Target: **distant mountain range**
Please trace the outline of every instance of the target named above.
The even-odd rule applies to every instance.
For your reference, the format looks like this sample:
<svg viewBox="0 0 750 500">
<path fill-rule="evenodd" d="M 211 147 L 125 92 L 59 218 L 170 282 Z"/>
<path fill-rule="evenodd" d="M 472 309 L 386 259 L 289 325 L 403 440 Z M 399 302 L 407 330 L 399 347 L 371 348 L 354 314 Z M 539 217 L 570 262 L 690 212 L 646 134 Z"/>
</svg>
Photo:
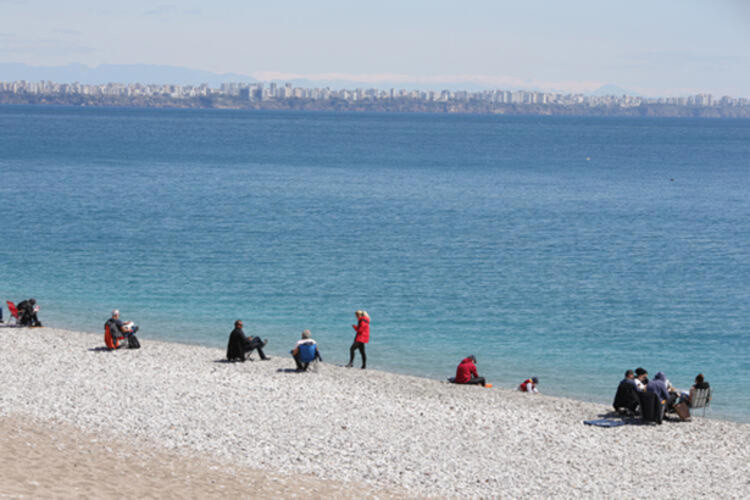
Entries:
<svg viewBox="0 0 750 500">
<path fill-rule="evenodd" d="M 194 85 L 205 83 L 214 88 L 225 82 L 253 83 L 257 81 L 251 76 L 233 73 L 218 73 L 175 66 L 142 64 L 131 64 L 123 65 L 105 64 L 93 67 L 77 63 L 60 66 L 32 66 L 21 63 L 0 63 L 0 81 L 50 81 L 62 83 L 103 84 L 112 82 L 125 83 Z M 334 89 L 372 87 L 383 89 L 393 88 L 411 90 L 458 90 L 475 91 L 488 90 L 488 86 L 470 82 L 421 84 L 404 82 L 392 83 L 386 82 L 372 83 L 337 80 L 326 81 L 322 80 L 293 79 L 287 81 L 296 87 L 329 87 Z M 612 84 L 608 84 L 588 94 L 600 96 L 607 95 L 638 95 Z M 520 90 L 539 91 L 543 89 L 506 86 L 502 90 Z M 280 80 L 275 83 L 282 84 L 288 82 Z"/>
</svg>

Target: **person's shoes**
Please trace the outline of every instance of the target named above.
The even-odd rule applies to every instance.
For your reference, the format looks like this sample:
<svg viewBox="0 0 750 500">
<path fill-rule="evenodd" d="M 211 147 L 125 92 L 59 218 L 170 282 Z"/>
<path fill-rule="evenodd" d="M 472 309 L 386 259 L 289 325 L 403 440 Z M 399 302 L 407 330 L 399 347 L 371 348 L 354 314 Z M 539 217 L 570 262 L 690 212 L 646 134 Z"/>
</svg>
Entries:
<svg viewBox="0 0 750 500">
<path fill-rule="evenodd" d="M 354 366 L 352 365 L 354 364 L 350 363 L 344 366 L 347 368 L 351 368 Z"/>
<path fill-rule="evenodd" d="M 361 368 L 362 370 L 366 369 L 366 366 L 362 366 Z"/>
<path fill-rule="evenodd" d="M 267 357 L 259 358 L 263 361 L 267 361 L 271 359 L 270 357 L 266 356 Z"/>
</svg>

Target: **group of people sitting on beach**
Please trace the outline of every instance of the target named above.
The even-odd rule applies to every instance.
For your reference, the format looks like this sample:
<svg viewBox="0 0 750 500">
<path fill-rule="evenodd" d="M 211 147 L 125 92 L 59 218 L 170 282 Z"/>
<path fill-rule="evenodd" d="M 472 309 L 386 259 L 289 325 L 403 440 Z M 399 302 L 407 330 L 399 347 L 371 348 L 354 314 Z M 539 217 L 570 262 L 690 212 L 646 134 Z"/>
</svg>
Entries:
<svg viewBox="0 0 750 500">
<path fill-rule="evenodd" d="M 629 369 L 625 372 L 625 376 L 618 386 L 613 403 L 613 407 L 618 413 L 631 416 L 639 414 L 645 419 L 660 422 L 664 412 L 674 412 L 683 420 L 688 420 L 690 416 L 689 408 L 693 406 L 697 391 L 709 389 L 709 384 L 700 373 L 695 377 L 695 382 L 689 391 L 681 391 L 674 387 L 663 372 L 657 372 L 652 380 L 648 380 L 648 371 L 641 367 L 634 370 Z M 710 402 L 710 391 L 707 397 Z"/>
<path fill-rule="evenodd" d="M 692 405 L 697 391 L 709 389 L 709 385 L 702 374 L 698 374 L 690 391 L 680 391 L 673 386 L 663 372 L 657 372 L 652 380 L 648 380 L 648 372 L 640 366 L 634 370 L 628 369 L 616 392 L 613 406 L 617 412 L 627 415 L 656 415 L 655 420 L 661 421 L 661 416 L 666 411 L 673 411 L 682 419 L 689 419 L 689 409 Z M 248 336 L 244 333 L 242 320 L 237 320 L 229 336 L 226 356 L 228 361 L 245 361 L 247 355 L 256 350 L 261 360 L 270 359 L 263 351 L 269 340 L 254 336 Z M 115 309 L 105 324 L 105 343 L 108 349 L 116 349 L 124 345 L 125 340 L 129 348 L 141 347 L 135 335 L 139 328 L 131 321 L 121 321 L 119 310 Z M 297 371 L 306 371 L 314 361 L 322 361 L 320 350 L 310 331 L 306 329 L 290 352 L 295 362 Z M 357 323 L 352 325 L 356 335 L 350 349 L 350 358 L 346 368 L 352 367 L 357 350 L 361 354 L 361 369 L 365 369 L 367 360 L 365 347 L 370 337 L 370 316 L 365 310 L 356 310 Z M 448 379 L 452 383 L 493 387 L 478 375 L 475 355 L 469 355 L 458 364 L 455 377 Z M 31 298 L 18 303 L 17 307 L 20 324 L 24 326 L 42 326 L 36 314 L 39 310 L 35 299 Z M 522 392 L 538 393 L 539 377 L 532 377 L 523 381 L 517 389 Z"/>
</svg>

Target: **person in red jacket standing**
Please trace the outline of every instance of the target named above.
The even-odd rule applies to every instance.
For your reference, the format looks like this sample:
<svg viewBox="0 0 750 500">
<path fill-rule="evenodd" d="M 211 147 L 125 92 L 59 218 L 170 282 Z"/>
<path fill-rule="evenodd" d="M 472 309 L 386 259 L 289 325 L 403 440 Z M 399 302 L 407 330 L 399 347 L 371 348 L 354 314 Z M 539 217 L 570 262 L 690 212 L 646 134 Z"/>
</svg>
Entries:
<svg viewBox="0 0 750 500">
<path fill-rule="evenodd" d="M 481 384 L 482 386 L 486 386 L 485 377 L 479 377 L 475 363 L 476 363 L 476 359 L 474 355 L 470 355 L 470 356 L 462 360 L 458 366 L 457 369 L 454 383 L 461 384 Z"/>
<path fill-rule="evenodd" d="M 350 360 L 346 367 L 352 367 L 356 350 L 359 350 L 362 358 L 362 369 L 366 369 L 366 361 L 365 344 L 369 342 L 370 328 L 370 318 L 367 312 L 363 310 L 358 310 L 354 313 L 358 320 L 357 325 L 352 325 L 355 331 L 357 332 L 353 343 L 350 348 Z"/>
</svg>

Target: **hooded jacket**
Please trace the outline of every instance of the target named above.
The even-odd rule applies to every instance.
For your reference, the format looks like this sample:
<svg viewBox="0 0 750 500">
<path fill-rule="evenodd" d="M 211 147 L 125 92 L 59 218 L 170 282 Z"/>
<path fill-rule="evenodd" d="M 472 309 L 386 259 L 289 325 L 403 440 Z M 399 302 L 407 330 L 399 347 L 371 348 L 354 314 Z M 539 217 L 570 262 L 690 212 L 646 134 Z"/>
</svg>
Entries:
<svg viewBox="0 0 750 500">
<path fill-rule="evenodd" d="M 653 380 L 649 381 L 649 382 L 646 388 L 646 391 L 657 395 L 660 401 L 669 400 L 669 394 L 668 389 L 666 383 L 666 375 L 662 372 L 657 372 Z"/>
<path fill-rule="evenodd" d="M 466 383 L 470 381 L 472 377 L 478 377 L 477 369 L 471 357 L 468 357 L 463 359 L 460 363 L 457 368 L 455 379 L 455 383 Z"/>
<path fill-rule="evenodd" d="M 357 326 L 353 326 L 357 333 L 355 337 L 355 342 L 368 343 L 369 341 L 370 332 L 369 317 L 363 316 L 359 319 Z"/>
</svg>

